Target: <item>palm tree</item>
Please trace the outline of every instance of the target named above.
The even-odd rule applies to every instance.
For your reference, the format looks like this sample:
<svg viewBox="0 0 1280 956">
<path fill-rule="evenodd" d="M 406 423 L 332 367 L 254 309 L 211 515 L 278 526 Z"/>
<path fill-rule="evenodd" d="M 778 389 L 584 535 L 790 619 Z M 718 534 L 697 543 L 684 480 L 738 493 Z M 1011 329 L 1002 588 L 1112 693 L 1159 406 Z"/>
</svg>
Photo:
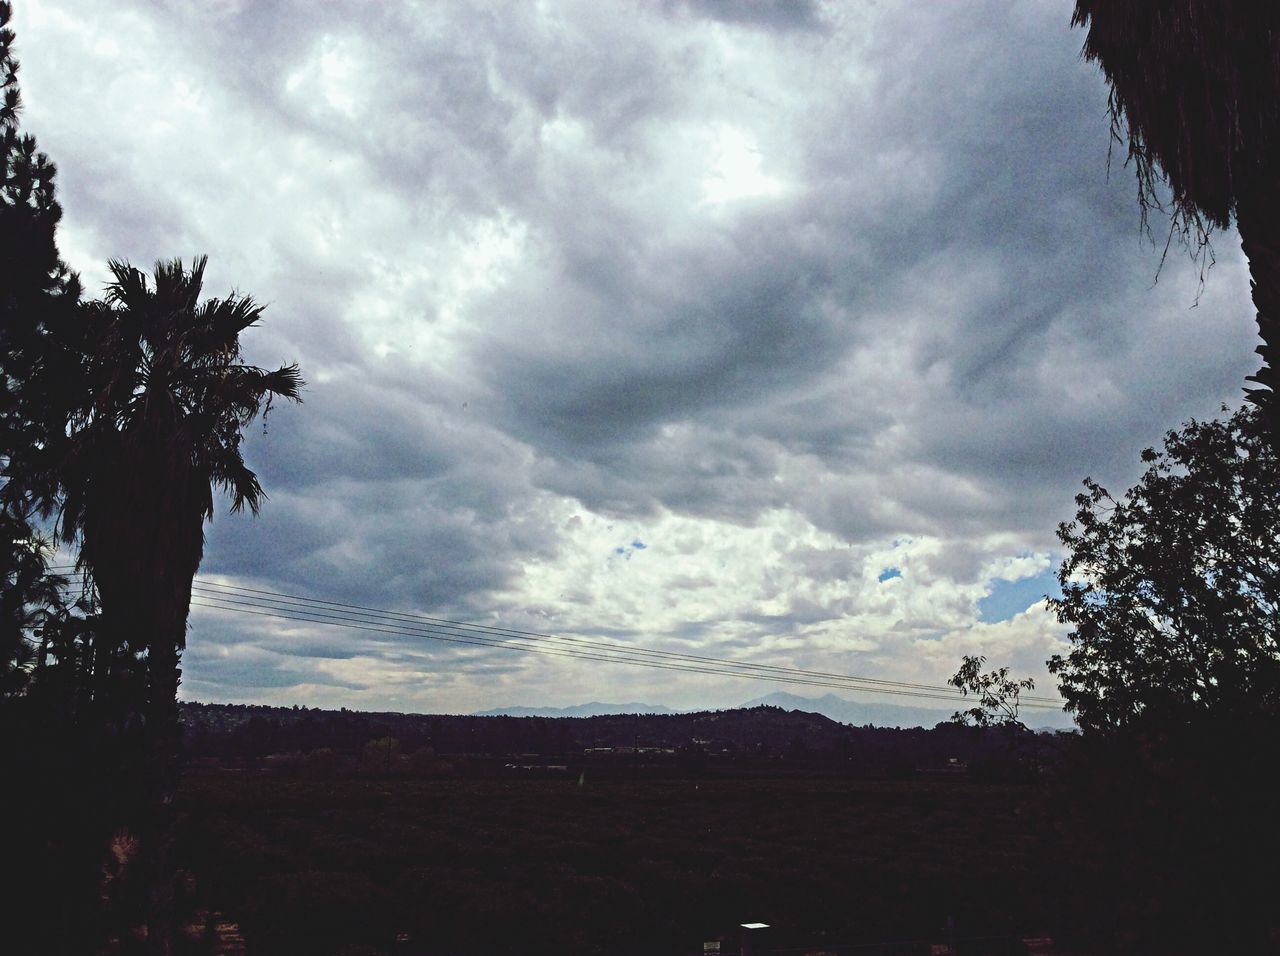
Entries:
<svg viewBox="0 0 1280 956">
<path fill-rule="evenodd" d="M 1172 192 L 1174 227 L 1205 242 L 1211 228 L 1226 228 L 1234 216 L 1251 273 L 1263 368 L 1248 379 L 1258 387 L 1246 389 L 1248 400 L 1263 408 L 1274 440 L 1280 440 L 1280 407 L 1275 396 L 1280 380 L 1276 364 L 1280 347 L 1280 6 L 1246 0 L 1077 0 L 1072 25 L 1087 27 L 1083 56 L 1100 64 L 1109 85 L 1113 137 L 1126 144 L 1137 173 L 1142 207 L 1161 206 L 1156 187 L 1166 181 Z"/>
<path fill-rule="evenodd" d="M 152 952 L 168 952 L 171 934 L 172 873 L 170 803 L 175 787 L 179 730 L 176 700 L 193 580 L 203 555 L 204 522 L 213 516 L 215 487 L 229 494 L 233 513 L 247 507 L 256 514 L 265 493 L 241 453 L 242 430 L 261 413 L 267 414 L 275 397 L 298 401 L 303 384 L 296 364 L 269 371 L 241 363 L 240 333 L 258 322 L 263 310 L 245 295 L 199 302 L 207 257 L 199 257 L 187 271 L 180 260 L 156 264 L 152 280 L 125 262 L 113 262 L 105 300 L 86 305 L 83 387 L 55 466 L 63 491 L 58 527 L 65 541 L 80 540 L 80 562 L 92 579 L 100 604 L 99 638 L 105 660 L 125 651 L 145 654 L 145 689 L 136 714 L 146 726 L 146 766 L 141 773 L 149 805 L 143 819 L 144 852 L 149 859 L 149 936 Z"/>
</svg>

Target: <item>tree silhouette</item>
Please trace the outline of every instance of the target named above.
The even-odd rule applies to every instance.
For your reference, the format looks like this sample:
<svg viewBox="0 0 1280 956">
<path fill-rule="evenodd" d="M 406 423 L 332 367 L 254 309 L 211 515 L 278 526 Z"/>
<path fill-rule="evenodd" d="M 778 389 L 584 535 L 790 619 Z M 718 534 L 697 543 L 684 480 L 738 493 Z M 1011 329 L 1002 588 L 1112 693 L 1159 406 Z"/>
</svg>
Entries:
<svg viewBox="0 0 1280 956">
<path fill-rule="evenodd" d="M 1166 437 L 1163 449 L 1143 452 L 1148 468 L 1134 487 L 1117 499 L 1096 482 L 1087 479 L 1074 522 L 1061 524 L 1058 536 L 1069 552 L 1058 573 L 1063 597 L 1049 600 L 1060 621 L 1070 626 L 1071 651 L 1048 662 L 1083 733 L 1070 765 L 1062 774 L 1063 810 L 1080 848 L 1083 870 L 1079 880 L 1093 898 L 1082 916 L 1115 951 L 1177 953 L 1268 953 L 1274 906 L 1273 860 L 1280 849 L 1280 828 L 1274 812 L 1274 769 L 1268 757 L 1280 732 L 1280 455 L 1267 436 L 1259 409 L 1248 405 L 1222 421 L 1191 422 Z"/>
<path fill-rule="evenodd" d="M 6 839 L 6 855 L 24 890 L 5 894 L 0 909 L 8 947 L 21 952 L 93 952 L 100 941 L 99 866 L 124 788 L 112 768 L 119 765 L 117 741 L 93 705 L 91 681 L 94 638 L 91 619 L 64 594 L 69 581 L 48 571 L 52 543 L 39 522 L 56 502 L 57 481 L 50 473 L 40 474 L 40 457 L 65 434 L 65 412 L 79 378 L 79 283 L 60 260 L 55 233 L 62 212 L 55 197 L 55 166 L 19 128 L 21 104 L 10 4 L 0 2 L 0 766 L 4 766 L 5 784 L 0 790 L 0 815 L 13 822 Z"/>
<path fill-rule="evenodd" d="M 1162 452 L 1147 448 L 1142 456 L 1148 467 L 1138 484 L 1117 501 L 1099 484 L 1087 478 L 1074 523 L 1060 525 L 1058 536 L 1070 553 L 1057 572 L 1064 596 L 1048 601 L 1060 621 L 1071 626 L 1072 651 L 1049 660 L 1069 709 L 1085 731 L 1117 731 L 1139 721 L 1193 721 L 1204 715 L 1240 718 L 1280 714 L 1280 456 L 1264 435 L 1260 411 L 1245 407 L 1225 420 L 1190 424 L 1167 435 Z"/>
<path fill-rule="evenodd" d="M 32 534 L 31 529 L 12 514 L 0 514 L 0 534 L 5 534 L 7 546 L 0 551 L 0 691 L 0 701 L 25 693 L 39 662 L 47 660 L 48 640 L 64 607 L 63 589 L 67 586 L 67 579 L 47 572 L 49 542 Z"/>
<path fill-rule="evenodd" d="M 1113 136 L 1126 144 L 1137 174 L 1141 208 L 1161 207 L 1158 188 L 1165 181 L 1172 191 L 1173 228 L 1204 243 L 1212 227 L 1226 228 L 1234 215 L 1250 268 L 1263 367 L 1249 379 L 1258 386 L 1247 390 L 1249 400 L 1266 411 L 1273 442 L 1280 436 L 1280 412 L 1275 395 L 1280 382 L 1280 240 L 1280 12 L 1280 6 L 1238 0 L 1077 0 L 1072 24 L 1087 28 L 1084 56 L 1099 63 L 1109 85 Z"/>
<path fill-rule="evenodd" d="M 986 662 L 986 657 L 965 655 L 958 671 L 947 681 L 965 696 L 973 695 L 977 702 L 977 706 L 955 714 L 953 720 L 979 727 L 1001 726 L 1027 730 L 1019 717 L 1021 691 L 1034 689 L 1034 680 L 1029 678 L 1014 680 L 1009 677 L 1009 669 L 1005 666 L 984 674 L 980 670 Z"/>
<path fill-rule="evenodd" d="M 33 136 L 19 133 L 20 94 L 9 3 L 0 3 L 0 224 L 0 470 L 0 696 L 21 691 L 37 660 L 31 633 L 40 625 L 41 615 L 57 606 L 59 581 L 51 581 L 44 570 L 49 548 L 29 523 L 33 514 L 51 499 L 18 475 L 29 450 L 46 442 L 58 426 L 46 388 L 63 369 L 57 359 L 57 338 L 72 323 L 80 286 L 59 259 L 55 231 L 62 212 L 55 198 L 55 167 L 37 147 Z"/>
<path fill-rule="evenodd" d="M 176 780 L 177 722 L 176 697 L 192 580 L 203 553 L 203 522 L 213 514 L 213 487 L 229 492 L 233 508 L 257 510 L 264 492 L 240 453 L 241 431 L 278 397 L 297 400 L 302 383 L 295 365 L 267 371 L 240 362 L 239 334 L 258 320 L 262 310 L 245 296 L 199 301 L 206 259 L 157 265 L 153 281 L 126 264 L 111 263 L 113 280 L 103 301 L 82 303 L 79 280 L 61 263 L 55 239 L 61 211 L 55 197 L 55 166 L 17 126 L 21 106 L 9 2 L 0 2 L 0 372 L 0 693 L 5 767 L 25 786 L 4 789 L 40 810 L 11 846 L 39 901 L 36 909 L 5 923 L 33 934 L 33 951 L 90 951 L 103 829 L 131 819 L 142 828 L 149 888 L 149 941 L 154 952 L 169 951 L 172 884 L 169 805 Z M 56 513 L 62 539 L 81 545 L 80 563 L 91 582 L 86 603 L 64 599 L 67 580 L 48 574 L 49 544 L 38 523 Z"/>
<path fill-rule="evenodd" d="M 179 260 L 157 264 L 151 279 L 126 263 L 111 262 L 112 281 L 103 300 L 86 305 L 82 402 L 69 414 L 67 439 L 50 463 L 63 490 L 58 527 L 63 540 L 80 543 L 80 562 L 90 576 L 100 604 L 99 639 L 106 652 L 145 654 L 145 686 L 138 706 L 147 735 L 145 785 L 150 802 L 142 836 L 151 897 L 148 919 L 152 951 L 169 952 L 172 885 L 170 801 L 175 787 L 179 730 L 176 701 L 193 578 L 203 557 L 204 522 L 213 516 L 215 487 L 230 495 L 232 512 L 247 507 L 256 514 L 265 493 L 241 455 L 242 430 L 279 397 L 297 401 L 302 384 L 296 364 L 269 371 L 241 362 L 240 333 L 258 322 L 262 311 L 247 295 L 199 301 L 207 258 L 199 257 L 188 271 Z"/>
</svg>

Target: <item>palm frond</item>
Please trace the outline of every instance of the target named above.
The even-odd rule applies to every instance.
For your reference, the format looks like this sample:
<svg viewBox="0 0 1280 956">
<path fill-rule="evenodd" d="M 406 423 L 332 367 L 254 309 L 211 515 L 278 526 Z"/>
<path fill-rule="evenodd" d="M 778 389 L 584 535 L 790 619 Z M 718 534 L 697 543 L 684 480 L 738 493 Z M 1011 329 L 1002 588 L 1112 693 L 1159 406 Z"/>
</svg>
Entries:
<svg viewBox="0 0 1280 956">
<path fill-rule="evenodd" d="M 1114 137 L 1125 145 L 1136 170 L 1143 204 L 1159 204 L 1159 185 L 1167 180 L 1177 212 L 1190 221 L 1225 228 L 1232 217 L 1240 191 L 1261 175 L 1273 175 L 1280 159 L 1280 5 L 1230 0 L 1077 0 L 1072 23 L 1088 30 L 1082 55 L 1099 64 L 1110 87 L 1110 107 Z"/>
<path fill-rule="evenodd" d="M 195 257 L 189 270 L 184 267 L 182 260 L 177 258 L 167 261 L 157 261 L 153 268 L 155 291 L 155 310 L 162 314 L 178 318 L 191 315 L 196 309 L 203 284 L 203 279 L 208 259 L 204 255 Z"/>
<path fill-rule="evenodd" d="M 139 551 L 134 527 L 117 512 L 147 507 L 149 501 L 169 495 L 169 506 L 200 523 L 212 517 L 215 489 L 231 497 L 231 511 L 258 511 L 265 494 L 255 473 L 245 463 L 241 452 L 242 428 L 268 409 L 276 396 L 298 402 L 304 384 L 296 364 L 268 370 L 241 363 L 239 334 L 259 321 L 263 310 L 251 297 L 236 294 L 199 301 L 208 257 L 198 256 L 187 269 L 179 259 L 157 262 L 149 276 L 120 260 L 109 263 L 112 277 L 103 302 L 86 309 L 88 387 L 75 413 L 58 461 L 67 486 L 56 529 L 63 540 L 81 539 L 81 553 L 95 571 L 111 551 L 110 538 L 129 539 L 124 548 Z"/>
<path fill-rule="evenodd" d="M 126 310 L 141 312 L 148 307 L 150 300 L 150 291 L 147 276 L 126 261 L 113 259 L 108 261 L 108 269 L 114 279 L 106 288 L 105 300 L 108 304 L 118 306 Z"/>
<path fill-rule="evenodd" d="M 300 373 L 300 367 L 295 363 L 277 369 L 264 375 L 262 380 L 264 389 L 272 394 L 298 403 L 302 402 L 301 393 L 306 384 Z"/>
<path fill-rule="evenodd" d="M 239 513 L 247 506 L 252 514 L 258 515 L 262 501 L 267 497 L 256 475 L 245 463 L 238 451 L 223 449 L 220 453 L 215 455 L 210 463 L 210 474 L 211 482 L 232 498 L 231 513 Z"/>
</svg>

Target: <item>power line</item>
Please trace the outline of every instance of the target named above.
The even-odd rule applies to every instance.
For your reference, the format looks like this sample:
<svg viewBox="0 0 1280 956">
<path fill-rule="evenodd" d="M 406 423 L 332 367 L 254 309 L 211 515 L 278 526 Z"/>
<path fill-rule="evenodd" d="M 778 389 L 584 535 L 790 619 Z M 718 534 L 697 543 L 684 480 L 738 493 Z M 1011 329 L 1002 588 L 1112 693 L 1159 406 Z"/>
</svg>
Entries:
<svg viewBox="0 0 1280 956">
<path fill-rule="evenodd" d="M 386 611 L 367 607 L 231 585 L 196 582 L 192 590 L 236 595 L 264 595 L 271 603 L 337 608 L 399 623 L 421 624 L 520 639 L 562 642 L 595 649 L 718 665 L 730 665 L 760 670 L 816 678 L 913 689 L 933 692 L 944 691 L 950 694 L 950 689 L 934 685 L 878 679 L 805 669 L 753 663 L 679 652 L 632 647 L 574 636 L 566 636 L 486 625 L 481 625 L 439 618 Z"/>
<path fill-rule="evenodd" d="M 411 615 L 230 585 L 196 584 L 209 594 L 198 595 L 219 603 L 193 602 L 193 605 L 311 623 L 315 623 L 457 643 L 497 647 L 665 669 L 793 683 L 955 701 L 958 694 L 942 686 L 883 680 L 639 648 L 569 637 L 563 637 Z M 1049 698 L 1021 698 L 1029 707 L 1061 707 L 1060 703 Z M 528 646 L 549 641 L 569 642 L 571 646 L 547 647 Z M 581 645 L 603 651 L 606 656 L 585 651 Z M 246 595 L 235 592 L 247 592 L 253 600 L 239 600 Z M 660 655 L 674 660 L 653 660 Z M 345 609 L 355 609 L 367 613 L 357 614 Z"/>
<path fill-rule="evenodd" d="M 195 582 L 192 606 L 399 636 L 418 637 L 441 642 L 508 649 L 580 659 L 694 673 L 851 690 L 953 702 L 964 699 L 949 687 L 862 677 L 659 650 L 629 647 L 614 643 L 448 620 L 213 582 Z M 1059 709 L 1062 703 L 1051 698 L 1025 696 L 1019 701 L 1028 708 Z"/>
<path fill-rule="evenodd" d="M 742 670 L 722 669 L 656 661 L 624 656 L 604 656 L 564 648 L 531 646 L 481 638 L 471 639 L 424 631 L 384 627 L 347 621 L 289 615 L 276 611 L 268 611 L 193 600 L 193 606 L 219 609 L 305 623 L 324 624 L 351 629 L 404 636 L 418 636 L 442 642 L 517 650 L 554 656 L 644 667 L 689 673 L 735 677 L 789 684 L 825 687 L 954 702 L 958 699 L 955 694 L 931 693 L 875 687 L 867 687 L 835 682 L 766 674 Z"/>
<path fill-rule="evenodd" d="M 630 655 L 625 652 L 607 655 L 560 647 L 544 647 L 513 643 L 509 640 L 489 639 L 479 636 L 459 637 L 450 633 L 425 629 L 381 626 L 376 623 L 360 623 L 358 619 L 333 618 L 325 615 L 310 616 L 318 612 L 298 612 L 309 616 L 301 617 L 276 610 L 254 610 L 269 605 L 235 606 L 245 602 L 225 603 L 209 603 L 193 600 L 193 606 L 221 609 L 307 623 L 325 624 L 387 634 L 423 637 L 444 642 L 510 649 L 570 658 L 711 675 L 740 677 L 784 683 L 845 689 L 953 701 L 956 695 L 853 685 L 846 683 L 760 673 L 734 667 L 740 662 L 725 661 L 723 667 L 707 666 L 653 660 Z"/>
<path fill-rule="evenodd" d="M 445 619 L 386 611 L 360 606 L 223 584 L 197 583 L 192 587 L 213 596 L 215 589 L 238 596 L 245 594 L 268 596 L 264 599 L 276 604 L 349 609 L 396 623 L 406 622 L 444 628 L 451 633 L 482 633 L 511 639 L 543 642 L 552 641 L 614 653 L 665 659 L 722 667 L 730 667 L 828 681 L 838 681 L 839 685 L 868 690 L 875 686 L 922 691 L 936 695 L 941 692 L 949 700 L 958 696 L 950 687 L 872 678 L 806 669 L 754 663 L 687 653 L 633 647 L 572 636 L 562 636 L 516 629 L 473 624 Z M 1028 695 L 1020 699 L 1026 703 L 1060 707 L 1061 703 L 1053 699 Z"/>
</svg>

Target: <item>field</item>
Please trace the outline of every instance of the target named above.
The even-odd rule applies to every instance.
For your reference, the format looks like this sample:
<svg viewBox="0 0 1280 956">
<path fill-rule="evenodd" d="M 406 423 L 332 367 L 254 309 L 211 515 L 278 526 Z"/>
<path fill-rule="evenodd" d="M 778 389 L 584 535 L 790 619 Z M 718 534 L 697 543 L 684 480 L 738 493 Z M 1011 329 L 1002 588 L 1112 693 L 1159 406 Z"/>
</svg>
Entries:
<svg viewBox="0 0 1280 956">
<path fill-rule="evenodd" d="M 725 936 L 725 952 L 736 951 L 737 924 L 755 920 L 773 925 L 771 946 L 805 952 L 898 940 L 915 942 L 848 951 L 916 953 L 949 936 L 990 939 L 963 945 L 961 953 L 1022 952 L 1021 947 L 996 940 L 1055 932 L 1066 918 L 1053 901 L 1065 899 L 1056 840 L 1035 788 L 976 784 L 961 780 L 866 781 L 782 778 L 585 781 L 570 779 L 308 780 L 264 772 L 190 772 L 180 793 L 184 861 L 197 875 L 202 896 L 240 922 L 251 954 L 701 953 L 703 942 Z"/>
</svg>

